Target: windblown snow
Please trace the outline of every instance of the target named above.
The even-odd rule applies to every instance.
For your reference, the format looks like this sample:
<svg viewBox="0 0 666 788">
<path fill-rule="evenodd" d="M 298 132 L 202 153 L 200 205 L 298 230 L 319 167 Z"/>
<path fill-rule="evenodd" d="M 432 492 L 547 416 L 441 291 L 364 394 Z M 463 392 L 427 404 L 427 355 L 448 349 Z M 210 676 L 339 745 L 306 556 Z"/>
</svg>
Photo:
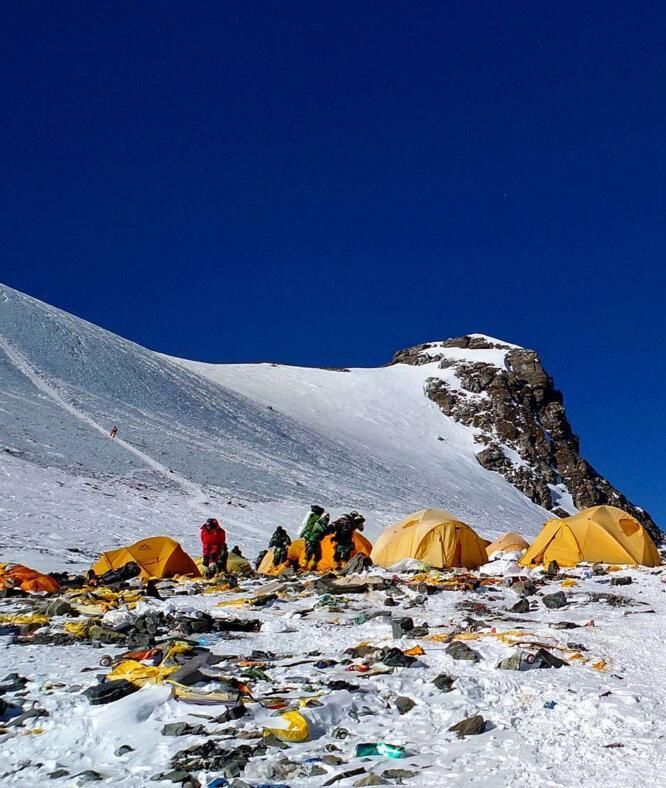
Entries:
<svg viewBox="0 0 666 788">
<path fill-rule="evenodd" d="M 489 537 L 510 529 L 532 535 L 549 515 L 498 475 L 482 469 L 474 457 L 473 431 L 448 419 L 422 394 L 426 377 L 451 372 L 401 365 L 383 368 L 339 371 L 272 365 L 210 365 L 167 358 L 5 286 L 0 286 L 0 467 L 3 494 L 0 506 L 0 559 L 19 560 L 25 552 L 41 551 L 43 568 L 77 561 L 77 554 L 62 552 L 62 539 L 88 556 L 133 540 L 136 534 L 167 532 L 194 550 L 201 517 L 217 516 L 230 526 L 231 538 L 252 554 L 262 548 L 278 521 L 292 527 L 301 520 L 304 507 L 318 501 L 334 512 L 354 508 L 367 514 L 369 534 L 414 510 L 429 506 L 446 507 Z M 450 349 L 451 356 L 474 352 L 480 360 L 503 363 L 503 351 Z M 120 428 L 116 441 L 107 436 L 113 423 Z M 41 533 L 54 534 L 53 541 L 36 538 Z"/>
</svg>

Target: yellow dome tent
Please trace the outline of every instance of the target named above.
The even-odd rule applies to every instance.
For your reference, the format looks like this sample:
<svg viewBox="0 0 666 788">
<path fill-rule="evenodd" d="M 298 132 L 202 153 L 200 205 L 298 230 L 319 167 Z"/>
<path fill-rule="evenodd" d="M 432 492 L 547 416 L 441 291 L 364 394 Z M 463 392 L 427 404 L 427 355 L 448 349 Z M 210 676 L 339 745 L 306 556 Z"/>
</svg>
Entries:
<svg viewBox="0 0 666 788">
<path fill-rule="evenodd" d="M 529 548 L 529 544 L 520 534 L 513 532 L 508 532 L 495 541 L 486 546 L 486 550 L 489 557 L 498 552 L 520 552 Z"/>
<path fill-rule="evenodd" d="M 289 548 L 287 561 L 277 567 L 273 566 L 273 550 L 269 549 L 258 567 L 258 573 L 274 576 L 278 575 L 290 566 L 296 566 L 300 569 L 306 568 L 305 549 L 304 539 L 298 539 L 293 541 Z M 316 570 L 324 572 L 337 569 L 334 555 L 335 551 L 335 544 L 330 533 L 321 540 L 321 560 L 317 563 Z M 372 550 L 372 544 L 361 532 L 353 531 L 353 548 L 349 559 L 360 553 L 369 556 Z"/>
<path fill-rule="evenodd" d="M 142 578 L 163 578 L 181 575 L 200 576 L 200 572 L 192 559 L 175 540 L 165 536 L 158 536 L 141 540 L 130 546 L 103 553 L 93 567 L 94 574 L 101 575 L 108 571 L 118 569 L 130 562 L 135 562 L 140 566 Z"/>
<path fill-rule="evenodd" d="M 443 510 L 431 508 L 413 513 L 400 522 L 385 529 L 376 542 L 371 554 L 372 561 L 377 565 L 387 568 L 404 559 L 410 558 L 415 559 L 435 568 L 456 567 L 476 568 L 487 562 L 488 558 L 484 541 L 471 527 L 460 521 L 453 515 Z"/>
<path fill-rule="evenodd" d="M 619 508 L 608 506 L 596 506 L 564 519 L 553 519 L 548 521 L 520 563 L 525 566 L 546 565 L 554 559 L 561 567 L 574 566 L 581 562 L 658 566 L 661 562 L 657 548 L 647 532 L 637 520 Z"/>
</svg>

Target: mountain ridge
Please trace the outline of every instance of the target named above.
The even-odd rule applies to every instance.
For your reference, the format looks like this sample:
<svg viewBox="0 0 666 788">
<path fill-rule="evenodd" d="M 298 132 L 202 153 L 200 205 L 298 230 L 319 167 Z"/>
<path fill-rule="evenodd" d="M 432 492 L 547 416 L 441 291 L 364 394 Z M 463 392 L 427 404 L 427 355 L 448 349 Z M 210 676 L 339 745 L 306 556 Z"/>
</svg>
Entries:
<svg viewBox="0 0 666 788">
<path fill-rule="evenodd" d="M 288 524 L 297 512 L 316 500 L 333 509 L 360 508 L 370 515 L 370 531 L 427 505 L 448 508 L 490 537 L 504 530 L 521 530 L 529 537 L 551 515 L 500 473 L 479 463 L 477 429 L 447 414 L 425 393 L 431 378 L 460 391 L 461 383 L 454 371 L 430 360 L 429 365 L 402 363 L 367 369 L 306 368 L 280 364 L 215 365 L 167 357 L 5 286 L 0 286 L 0 468 L 8 479 L 11 502 L 0 515 L 0 530 L 10 528 L 13 546 L 20 544 L 21 524 L 26 515 L 50 529 L 50 520 L 65 519 L 81 531 L 91 516 L 99 521 L 117 545 L 136 532 L 154 533 L 156 517 L 162 530 L 192 543 L 184 521 L 220 513 L 237 526 L 250 549 L 258 549 L 280 517 Z M 479 335 L 469 341 L 503 344 L 503 348 L 451 348 L 446 352 L 464 362 L 472 351 L 486 363 L 496 363 L 517 346 Z M 34 506 L 27 507 L 21 497 L 18 479 L 34 478 Z M 83 506 L 72 508 L 70 500 L 83 500 L 82 485 L 99 495 L 99 510 L 91 513 L 88 491 Z M 113 423 L 119 426 L 119 440 L 111 441 L 107 433 Z M 507 454 L 520 464 L 517 452 L 505 447 Z M 94 533 L 84 536 L 94 546 Z"/>
</svg>

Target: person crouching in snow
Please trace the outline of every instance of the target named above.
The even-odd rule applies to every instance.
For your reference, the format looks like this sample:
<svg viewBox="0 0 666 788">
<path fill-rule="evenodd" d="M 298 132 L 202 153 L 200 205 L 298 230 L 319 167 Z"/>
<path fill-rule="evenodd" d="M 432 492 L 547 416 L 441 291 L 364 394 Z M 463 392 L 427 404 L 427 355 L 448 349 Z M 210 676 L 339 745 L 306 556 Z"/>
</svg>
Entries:
<svg viewBox="0 0 666 788">
<path fill-rule="evenodd" d="M 118 427 L 115 425 L 113 425 L 111 430 L 109 434 L 112 439 L 116 438 L 118 431 Z"/>
<path fill-rule="evenodd" d="M 204 572 L 205 577 L 210 578 L 219 573 L 227 573 L 227 568 L 228 550 L 226 542 L 226 535 L 219 523 L 215 518 L 209 518 L 201 527 L 201 537 L 203 558 Z"/>
<path fill-rule="evenodd" d="M 278 526 L 273 534 L 269 543 L 269 549 L 273 548 L 273 566 L 278 566 L 287 560 L 288 552 L 288 548 L 291 544 L 291 539 L 286 531 L 282 526 Z"/>
<path fill-rule="evenodd" d="M 356 530 L 362 531 L 364 527 L 365 518 L 356 511 L 353 511 L 348 514 L 343 515 L 332 524 L 333 533 L 332 540 L 335 545 L 335 549 L 334 556 L 338 570 L 348 561 L 354 548 L 353 539 L 353 535 Z"/>
</svg>

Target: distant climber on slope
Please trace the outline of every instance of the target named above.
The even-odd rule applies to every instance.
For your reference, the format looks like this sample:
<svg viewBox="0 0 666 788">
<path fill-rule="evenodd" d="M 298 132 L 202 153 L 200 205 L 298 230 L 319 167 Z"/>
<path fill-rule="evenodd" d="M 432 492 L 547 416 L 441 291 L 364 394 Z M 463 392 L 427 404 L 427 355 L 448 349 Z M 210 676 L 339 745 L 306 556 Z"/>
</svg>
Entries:
<svg viewBox="0 0 666 788">
<path fill-rule="evenodd" d="M 286 561 L 288 556 L 288 549 L 291 544 L 291 539 L 285 529 L 280 524 L 273 534 L 269 543 L 269 549 L 273 548 L 273 566 L 278 566 Z"/>
<path fill-rule="evenodd" d="M 111 430 L 109 434 L 112 439 L 116 438 L 118 431 L 118 427 L 115 425 L 113 425 Z"/>
<path fill-rule="evenodd" d="M 201 527 L 200 531 L 203 557 L 203 564 L 205 568 L 204 574 L 208 579 L 219 573 L 227 573 L 228 550 L 226 542 L 226 533 L 215 518 L 209 518 Z"/>
<path fill-rule="evenodd" d="M 356 530 L 362 531 L 364 527 L 365 518 L 356 511 L 353 511 L 348 514 L 343 515 L 333 523 L 331 527 L 333 531 L 332 541 L 335 545 L 335 549 L 334 556 L 338 570 L 349 561 L 352 552 L 354 548 L 353 539 L 353 535 Z"/>
</svg>

